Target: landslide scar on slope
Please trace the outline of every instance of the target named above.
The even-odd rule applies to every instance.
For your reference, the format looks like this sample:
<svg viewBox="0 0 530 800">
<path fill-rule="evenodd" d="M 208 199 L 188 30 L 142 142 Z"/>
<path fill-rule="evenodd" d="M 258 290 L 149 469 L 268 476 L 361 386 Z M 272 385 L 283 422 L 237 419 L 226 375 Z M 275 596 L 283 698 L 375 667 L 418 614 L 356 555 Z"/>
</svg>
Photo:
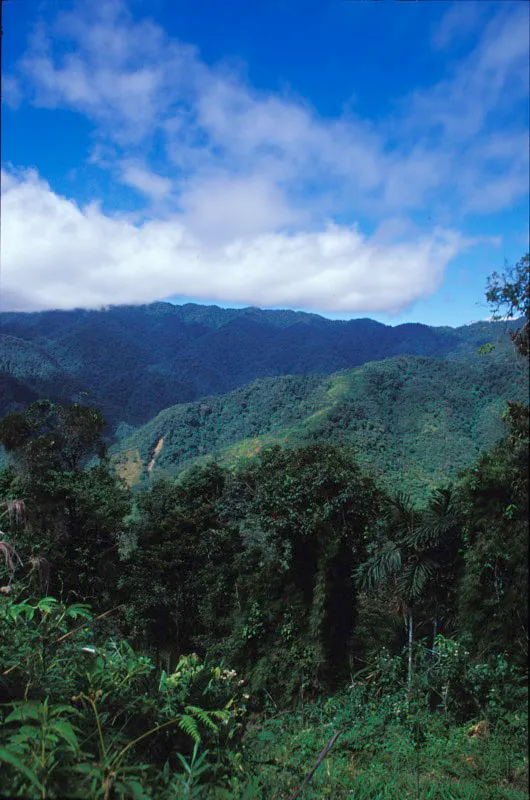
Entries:
<svg viewBox="0 0 530 800">
<path fill-rule="evenodd" d="M 151 473 L 155 465 L 156 460 L 163 446 L 164 440 L 163 435 L 158 441 L 155 446 L 152 457 L 147 468 L 148 475 Z"/>
</svg>

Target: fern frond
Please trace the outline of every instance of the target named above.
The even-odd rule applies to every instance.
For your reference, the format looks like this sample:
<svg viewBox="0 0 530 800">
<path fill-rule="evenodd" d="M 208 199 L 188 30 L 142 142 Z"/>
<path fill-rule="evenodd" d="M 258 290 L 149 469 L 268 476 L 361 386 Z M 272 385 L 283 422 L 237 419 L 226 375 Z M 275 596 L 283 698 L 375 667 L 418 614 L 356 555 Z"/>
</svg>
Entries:
<svg viewBox="0 0 530 800">
<path fill-rule="evenodd" d="M 187 713 L 192 714 L 196 717 L 207 727 L 214 731 L 218 731 L 218 727 L 211 718 L 211 713 L 199 707 L 193 706 L 186 706 L 185 709 Z"/>
<path fill-rule="evenodd" d="M 180 716 L 178 723 L 179 728 L 185 733 L 192 738 L 195 743 L 200 744 L 201 738 L 198 728 L 196 720 L 191 716 L 186 714 Z"/>
<path fill-rule="evenodd" d="M 230 716 L 230 714 L 227 709 L 224 709 L 220 710 L 214 710 L 209 712 L 210 716 L 215 718 L 222 722 L 225 722 Z"/>
</svg>

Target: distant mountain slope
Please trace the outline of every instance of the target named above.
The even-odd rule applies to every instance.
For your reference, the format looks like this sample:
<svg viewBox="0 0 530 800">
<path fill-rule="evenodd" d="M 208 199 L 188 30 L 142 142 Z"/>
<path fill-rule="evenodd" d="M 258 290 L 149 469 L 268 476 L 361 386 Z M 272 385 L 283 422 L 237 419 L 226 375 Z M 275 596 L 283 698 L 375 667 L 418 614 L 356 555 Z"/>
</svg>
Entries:
<svg viewBox="0 0 530 800">
<path fill-rule="evenodd" d="M 0 396 L 4 404 L 8 407 L 10 412 L 21 411 L 29 404 L 39 399 L 38 393 L 22 382 L 18 380 L 8 373 L 0 372 Z M 0 464 L 2 463 L 0 458 Z"/>
<path fill-rule="evenodd" d="M 90 401 L 99 406 L 113 429 L 126 430 L 143 423 L 167 406 L 227 392 L 262 377 L 298 374 L 305 375 L 328 374 L 372 361 L 405 354 L 444 358 L 461 358 L 481 345 L 499 339 L 505 330 L 505 324 L 484 323 L 453 329 L 410 324 L 391 327 L 367 319 L 332 321 L 313 314 L 289 311 L 266 311 L 254 308 L 230 309 L 189 304 L 178 307 L 167 302 L 141 306 L 121 306 L 99 311 L 82 310 L 0 314 L 0 370 L 43 394 L 76 396 L 80 391 L 88 391 Z M 7 396 L 0 397 L 0 416 L 12 409 Z"/>
<path fill-rule="evenodd" d="M 25 395 L 30 402 L 37 397 L 47 397 L 66 400 L 82 390 L 82 383 L 79 383 L 66 372 L 55 358 L 41 344 L 4 334 L 0 335 L 0 413 L 6 413 L 17 409 Z"/>
<path fill-rule="evenodd" d="M 527 376 L 509 344 L 486 355 L 470 355 L 458 361 L 406 356 L 371 363 L 327 377 L 284 377 L 264 379 L 229 394 L 168 408 L 113 448 L 118 470 L 131 483 L 145 480 L 150 476 L 172 476 L 195 459 L 211 454 L 230 464 L 251 456 L 268 444 L 323 440 L 349 442 L 357 448 L 359 461 L 389 487 L 401 488 L 420 496 L 433 484 L 456 476 L 459 470 L 469 465 L 481 451 L 503 435 L 504 429 L 500 416 L 509 399 L 526 399 Z"/>
</svg>

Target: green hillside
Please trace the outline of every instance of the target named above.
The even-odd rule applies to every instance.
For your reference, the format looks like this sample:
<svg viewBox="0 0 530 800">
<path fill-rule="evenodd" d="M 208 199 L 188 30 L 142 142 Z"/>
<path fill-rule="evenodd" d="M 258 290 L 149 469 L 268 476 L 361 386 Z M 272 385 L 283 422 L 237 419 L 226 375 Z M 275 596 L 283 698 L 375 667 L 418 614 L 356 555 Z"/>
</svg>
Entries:
<svg viewBox="0 0 530 800">
<path fill-rule="evenodd" d="M 8 335 L 0 335 L 0 367 L 2 371 L 11 375 L 18 380 L 24 380 L 30 383 L 50 381 L 58 382 L 65 377 L 57 360 L 47 352 L 45 348 L 34 342 Z"/>
<path fill-rule="evenodd" d="M 162 410 L 177 403 L 193 402 L 207 396 L 225 394 L 260 378 L 288 375 L 323 375 L 401 355 L 456 359 L 465 358 L 483 344 L 496 341 L 506 333 L 506 324 L 484 322 L 453 329 L 414 324 L 387 326 L 369 319 L 331 320 L 316 315 L 287 310 L 229 309 L 191 304 L 177 306 L 165 302 L 141 306 L 120 306 L 98 311 L 82 310 L 0 314 L 0 370 L 44 396 L 74 400 L 82 395 L 100 409 L 115 435 L 145 423 Z M 0 395 L 0 416 L 16 409 L 9 395 Z"/>
<path fill-rule="evenodd" d="M 20 411 L 39 398 L 45 397 L 57 401 L 70 401 L 78 397 L 82 387 L 72 376 L 63 370 L 57 360 L 42 346 L 35 342 L 0 333 L 0 418 L 9 413 Z M 0 468 L 6 464 L 5 450 L 0 446 Z"/>
<path fill-rule="evenodd" d="M 212 455 L 228 465 L 238 464 L 273 443 L 294 444 L 315 441 L 347 442 L 355 447 L 359 464 L 372 472 L 388 487 L 400 487 L 419 497 L 437 483 L 451 477 L 470 464 L 484 448 L 491 446 L 505 432 L 500 417 L 508 399 L 524 399 L 526 382 L 522 366 L 508 343 L 488 354 L 477 354 L 453 361 L 406 356 L 371 363 L 327 377 L 290 376 L 264 379 L 222 397 L 211 397 L 196 403 L 181 404 L 167 409 L 115 446 L 114 455 L 119 473 L 131 484 L 140 483 L 152 477 L 171 476 L 197 459 Z"/>
</svg>

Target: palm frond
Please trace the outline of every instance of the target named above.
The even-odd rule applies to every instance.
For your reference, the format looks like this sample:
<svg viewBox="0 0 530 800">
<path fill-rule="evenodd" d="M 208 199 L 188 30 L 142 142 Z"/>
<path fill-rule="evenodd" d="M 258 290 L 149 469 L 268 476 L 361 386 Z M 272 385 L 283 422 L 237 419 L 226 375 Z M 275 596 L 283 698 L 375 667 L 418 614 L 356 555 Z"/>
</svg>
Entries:
<svg viewBox="0 0 530 800">
<path fill-rule="evenodd" d="M 13 545 L 5 539 L 1 539 L 0 542 L 0 552 L 3 556 L 6 568 L 12 574 L 14 573 L 17 564 L 22 565 L 22 560 Z M 5 536 L 5 534 L 0 530 L 0 535 Z"/>
<path fill-rule="evenodd" d="M 385 516 L 386 523 L 390 531 L 399 538 L 406 536 L 414 527 L 417 521 L 418 513 L 409 495 L 400 492 L 389 500 Z"/>
<path fill-rule="evenodd" d="M 438 569 L 438 565 L 431 559 L 428 558 L 424 559 L 414 559 L 405 564 L 396 581 L 398 588 L 402 594 L 412 600 L 416 600 L 421 594 L 427 584 L 432 578 Z"/>
<path fill-rule="evenodd" d="M 431 495 L 427 508 L 423 510 L 417 524 L 406 539 L 412 548 L 425 549 L 437 546 L 445 536 L 459 527 L 460 519 L 459 509 L 455 494 L 451 486 L 435 490 Z"/>
<path fill-rule="evenodd" d="M 401 550 L 395 542 L 387 541 L 382 547 L 381 551 L 364 562 L 357 570 L 356 577 L 359 588 L 363 590 L 369 590 L 380 584 L 399 571 L 402 563 L 402 557 Z"/>
</svg>

